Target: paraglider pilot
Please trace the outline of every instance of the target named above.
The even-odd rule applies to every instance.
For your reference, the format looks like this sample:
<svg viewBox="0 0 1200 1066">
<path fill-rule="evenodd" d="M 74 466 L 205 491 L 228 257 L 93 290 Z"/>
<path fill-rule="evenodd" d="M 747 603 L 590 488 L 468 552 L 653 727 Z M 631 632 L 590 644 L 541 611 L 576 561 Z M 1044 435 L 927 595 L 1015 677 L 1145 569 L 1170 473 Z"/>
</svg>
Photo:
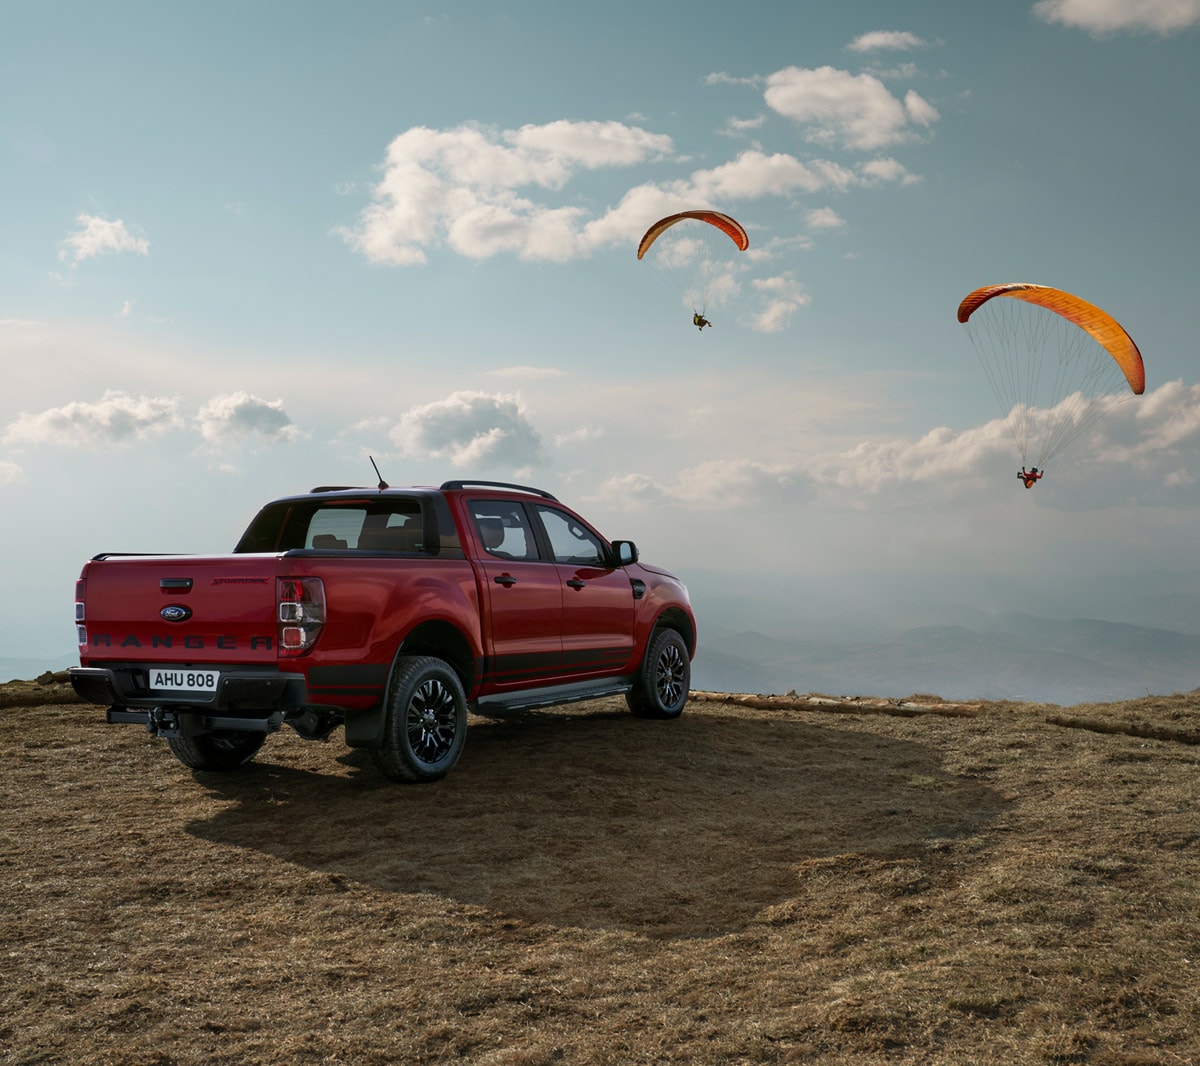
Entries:
<svg viewBox="0 0 1200 1066">
<path fill-rule="evenodd" d="M 1024 465 L 1016 476 L 1023 481 L 1026 489 L 1031 488 L 1035 482 L 1039 480 L 1044 476 L 1044 472 L 1040 472 L 1036 466 L 1027 472 Z"/>
<path fill-rule="evenodd" d="M 698 312 L 694 312 L 693 319 L 693 324 L 697 326 L 698 329 L 702 331 L 705 326 L 711 326 L 711 323 L 702 315 Z"/>
</svg>

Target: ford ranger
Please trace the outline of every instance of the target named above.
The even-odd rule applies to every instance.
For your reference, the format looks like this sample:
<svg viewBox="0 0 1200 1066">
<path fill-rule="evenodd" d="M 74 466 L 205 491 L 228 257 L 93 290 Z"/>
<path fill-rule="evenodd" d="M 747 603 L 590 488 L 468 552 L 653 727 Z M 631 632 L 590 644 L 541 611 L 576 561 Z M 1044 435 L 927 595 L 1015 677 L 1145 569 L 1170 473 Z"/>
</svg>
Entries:
<svg viewBox="0 0 1200 1066">
<path fill-rule="evenodd" d="M 284 723 L 305 739 L 325 739 L 340 726 L 349 745 L 366 749 L 381 773 L 398 782 L 434 781 L 453 769 L 463 749 L 469 712 L 487 716 L 621 693 L 634 716 L 667 719 L 678 717 L 688 699 L 697 628 L 685 586 L 669 572 L 641 562 L 634 542 L 607 539 L 547 491 L 498 482 L 452 481 L 433 487 L 392 488 L 382 482 L 375 488 L 325 486 L 273 501 L 260 510 L 230 555 L 97 555 L 85 564 L 75 590 L 80 665 L 69 672 L 79 696 L 105 706 L 109 723 L 141 723 L 186 765 L 197 770 L 229 770 L 248 762 Z"/>
</svg>

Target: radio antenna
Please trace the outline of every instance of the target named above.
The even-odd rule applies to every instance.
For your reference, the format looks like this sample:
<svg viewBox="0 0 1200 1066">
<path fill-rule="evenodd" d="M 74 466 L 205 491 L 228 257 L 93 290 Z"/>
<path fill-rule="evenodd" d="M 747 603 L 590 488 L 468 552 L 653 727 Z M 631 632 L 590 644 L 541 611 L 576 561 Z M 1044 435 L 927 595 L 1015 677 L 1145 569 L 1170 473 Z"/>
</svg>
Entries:
<svg viewBox="0 0 1200 1066">
<path fill-rule="evenodd" d="M 383 479 L 378 467 L 373 458 L 373 456 L 369 456 L 370 461 L 379 480 L 377 488 L 381 491 L 390 487 L 388 485 Z"/>
</svg>

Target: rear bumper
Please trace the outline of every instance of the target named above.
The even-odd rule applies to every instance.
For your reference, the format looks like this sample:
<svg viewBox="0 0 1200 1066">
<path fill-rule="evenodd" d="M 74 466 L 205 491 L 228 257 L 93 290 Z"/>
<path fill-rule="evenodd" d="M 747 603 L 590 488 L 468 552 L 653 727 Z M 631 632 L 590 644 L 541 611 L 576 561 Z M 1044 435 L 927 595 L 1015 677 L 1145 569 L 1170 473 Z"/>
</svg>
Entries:
<svg viewBox="0 0 1200 1066">
<path fill-rule="evenodd" d="M 148 710 L 157 707 L 173 707 L 192 709 L 210 714 L 233 712 L 234 717 L 244 717 L 247 712 L 260 715 L 278 711 L 284 716 L 302 710 L 308 703 L 305 678 L 298 674 L 285 674 L 273 668 L 257 669 L 223 670 L 215 693 L 169 693 L 151 692 L 147 686 L 145 668 L 134 665 L 114 665 L 110 667 L 74 667 L 69 670 L 71 682 L 77 694 L 87 702 L 109 705 L 120 711 Z M 113 719 L 109 720 L 145 720 L 141 719 Z"/>
<path fill-rule="evenodd" d="M 355 746 L 378 746 L 382 733 L 382 711 L 378 705 L 356 710 L 311 700 L 305 676 L 269 668 L 223 669 L 215 693 L 152 693 L 147 686 L 145 664 L 115 664 L 104 667 L 74 667 L 68 672 L 76 693 L 87 702 L 108 706 L 107 722 L 142 724 L 154 735 L 164 737 L 196 735 L 216 730 L 272 733 L 286 721 L 303 737 L 322 740 L 332 727 L 345 721 L 347 742 Z"/>
</svg>

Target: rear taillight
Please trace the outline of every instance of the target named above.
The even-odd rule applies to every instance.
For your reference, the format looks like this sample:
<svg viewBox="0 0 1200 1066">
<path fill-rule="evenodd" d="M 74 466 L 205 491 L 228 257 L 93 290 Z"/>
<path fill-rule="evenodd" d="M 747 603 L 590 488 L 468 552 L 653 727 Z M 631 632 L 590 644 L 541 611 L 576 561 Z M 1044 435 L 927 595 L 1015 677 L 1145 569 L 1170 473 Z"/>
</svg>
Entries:
<svg viewBox="0 0 1200 1066">
<path fill-rule="evenodd" d="M 277 578 L 277 613 L 278 653 L 280 657 L 292 657 L 304 655 L 314 646 L 325 620 L 326 605 L 323 581 L 315 577 Z"/>
<path fill-rule="evenodd" d="M 81 648 L 87 646 L 87 633 L 85 623 L 85 582 L 82 578 L 75 583 L 75 620 L 77 631 L 77 642 Z"/>
</svg>

